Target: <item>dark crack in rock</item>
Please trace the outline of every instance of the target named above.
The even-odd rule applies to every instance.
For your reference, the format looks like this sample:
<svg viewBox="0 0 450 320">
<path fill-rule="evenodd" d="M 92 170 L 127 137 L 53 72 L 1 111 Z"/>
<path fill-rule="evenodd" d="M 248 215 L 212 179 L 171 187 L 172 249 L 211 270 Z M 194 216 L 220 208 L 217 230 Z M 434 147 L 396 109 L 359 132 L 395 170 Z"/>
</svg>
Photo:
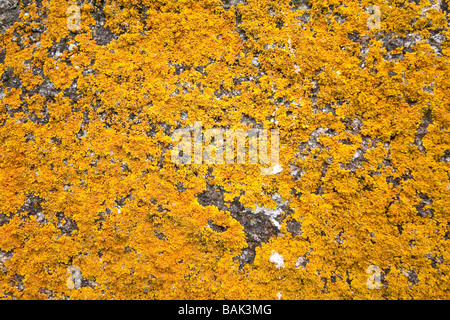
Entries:
<svg viewBox="0 0 450 320">
<path fill-rule="evenodd" d="M 197 202 L 203 206 L 215 206 L 220 210 L 224 211 L 228 211 L 228 209 L 225 205 L 224 200 L 223 188 L 219 188 L 215 189 L 214 187 L 208 184 L 206 185 L 206 189 L 204 192 L 197 195 Z"/>
<path fill-rule="evenodd" d="M 63 92 L 66 97 L 70 98 L 73 102 L 77 102 L 82 96 L 77 87 L 77 84 L 78 78 L 75 78 L 70 87 L 64 90 Z"/>
<path fill-rule="evenodd" d="M 434 209 L 428 208 L 429 209 L 424 209 L 425 206 L 429 206 L 432 205 L 433 202 L 431 198 L 426 194 L 420 193 L 422 194 L 419 194 L 421 201 L 416 207 L 419 216 L 423 217 L 427 217 L 428 216 L 433 217 L 434 213 Z"/>
<path fill-rule="evenodd" d="M 425 147 L 423 145 L 423 140 L 422 142 L 423 137 L 427 134 L 427 129 L 429 125 L 433 122 L 432 120 L 431 111 L 429 110 L 428 109 L 424 116 L 415 136 L 414 144 L 415 144 L 422 153 L 426 153 Z"/>
<path fill-rule="evenodd" d="M 228 90 L 221 86 L 220 91 L 213 92 L 215 93 L 214 94 L 219 101 L 220 99 L 221 101 L 222 97 L 234 98 L 232 97 L 240 96 L 241 94 L 240 90 L 233 90 L 235 89 Z"/>
<path fill-rule="evenodd" d="M 156 230 L 155 229 L 154 233 L 156 237 L 160 240 L 165 240 L 167 239 L 166 235 L 161 232 L 160 232 Z"/>
<path fill-rule="evenodd" d="M 59 212 L 55 215 L 58 219 L 57 224 L 57 228 L 61 230 L 61 232 L 69 236 L 71 235 L 74 230 L 78 230 L 78 228 L 76 222 L 70 218 L 65 216 L 63 212 Z"/>
<path fill-rule="evenodd" d="M 307 10 L 311 9 L 310 2 L 312 1 L 306 0 L 292 0 L 290 3 L 290 5 L 292 5 L 294 10 Z"/>
<path fill-rule="evenodd" d="M 47 288 L 43 287 L 41 288 L 40 288 L 38 292 L 41 293 L 42 293 L 48 296 L 49 299 L 53 299 L 54 298 L 53 296 L 53 292 Z"/>
<path fill-rule="evenodd" d="M 399 177 L 395 178 L 391 177 L 393 176 L 388 176 L 386 179 L 387 183 L 391 183 L 393 184 L 393 188 L 397 188 L 401 183 L 402 181 L 406 181 L 412 179 L 414 179 L 412 175 L 408 172 Z"/>
<path fill-rule="evenodd" d="M 1 51 L 0 49 L 0 64 L 4 64 L 4 63 L 6 56 L 6 49 L 2 49 Z"/>
<path fill-rule="evenodd" d="M 222 0 L 223 6 L 227 10 L 233 6 L 236 6 L 240 4 L 247 4 L 246 1 L 240 0 Z"/>
<path fill-rule="evenodd" d="M 213 231 L 221 233 L 226 231 L 228 228 L 214 223 L 214 221 L 210 219 L 209 221 L 208 219 L 208 224 Z"/>
<path fill-rule="evenodd" d="M 2 82 L 4 87 L 14 88 L 17 89 L 22 88 L 22 83 L 20 79 L 14 75 L 14 70 L 11 68 L 7 68 L 2 75 L 1 80 Z"/>
<path fill-rule="evenodd" d="M 438 269 L 439 271 L 439 265 L 441 265 L 444 261 L 444 260 L 443 256 L 433 256 L 430 254 L 425 254 L 427 255 L 423 255 L 431 261 L 431 265 L 434 269 Z"/>
<path fill-rule="evenodd" d="M 279 235 L 279 230 L 273 223 L 268 215 L 264 214 L 263 210 L 257 213 L 255 213 L 245 207 L 239 202 L 239 198 L 235 198 L 231 203 L 228 203 L 229 207 L 226 206 L 224 200 L 224 192 L 222 188 L 215 188 L 208 184 L 205 191 L 197 196 L 198 202 L 205 207 L 210 205 L 215 206 L 220 210 L 230 212 L 231 216 L 239 222 L 243 226 L 248 246 L 239 256 L 235 257 L 235 260 L 239 261 L 242 268 L 244 264 L 249 264 L 253 263 L 255 256 L 255 249 L 263 243 L 268 242 L 271 237 Z M 225 230 L 217 226 L 220 233 L 221 232 L 225 232 Z"/>
<path fill-rule="evenodd" d="M 10 285 L 17 288 L 19 292 L 24 290 L 25 288 L 24 283 L 23 285 L 23 280 L 25 277 L 21 275 L 16 274 L 12 276 L 13 280 L 8 284 Z"/>
</svg>

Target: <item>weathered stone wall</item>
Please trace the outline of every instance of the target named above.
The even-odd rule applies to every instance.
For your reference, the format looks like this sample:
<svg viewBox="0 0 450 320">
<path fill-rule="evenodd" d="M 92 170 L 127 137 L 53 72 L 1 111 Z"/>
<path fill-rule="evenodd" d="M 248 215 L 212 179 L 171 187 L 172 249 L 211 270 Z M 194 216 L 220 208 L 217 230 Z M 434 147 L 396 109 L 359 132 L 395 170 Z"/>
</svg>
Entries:
<svg viewBox="0 0 450 320">
<path fill-rule="evenodd" d="M 450 185 L 448 1 L 291 1 L 259 0 L 237 1 L 199 0 L 106 1 L 0 0 L 0 298 L 19 299 L 346 299 L 450 299 L 449 281 Z M 170 135 L 179 128 L 191 128 L 199 120 L 204 128 L 280 130 L 279 167 L 262 176 L 262 164 L 175 164 L 170 157 L 175 143 Z M 373 5 L 380 7 L 380 29 L 368 24 L 376 13 Z"/>
</svg>

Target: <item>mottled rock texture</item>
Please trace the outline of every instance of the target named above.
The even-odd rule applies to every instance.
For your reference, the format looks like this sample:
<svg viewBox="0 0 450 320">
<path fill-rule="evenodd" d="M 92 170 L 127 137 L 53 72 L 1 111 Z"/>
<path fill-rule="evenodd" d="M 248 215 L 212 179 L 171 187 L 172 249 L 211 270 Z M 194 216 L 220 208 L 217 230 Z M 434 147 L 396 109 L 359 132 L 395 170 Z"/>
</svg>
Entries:
<svg viewBox="0 0 450 320">
<path fill-rule="evenodd" d="M 59 1 L 0 0 L 0 299 L 450 299 L 450 241 L 450 109 L 448 1 L 264 0 L 231 0 Z M 175 130 L 191 128 L 200 120 L 204 129 L 280 130 L 280 167 L 270 175 L 261 175 L 262 164 L 175 164 L 171 157 L 175 142 L 170 137 Z M 380 7 L 380 29 L 369 29 L 367 22 L 375 13 L 374 5 Z M 366 271 L 371 266 L 380 272 L 378 290 L 367 284 L 374 277 Z M 78 12 L 68 9 L 72 4 L 79 8 L 80 29 L 70 27 Z"/>
</svg>

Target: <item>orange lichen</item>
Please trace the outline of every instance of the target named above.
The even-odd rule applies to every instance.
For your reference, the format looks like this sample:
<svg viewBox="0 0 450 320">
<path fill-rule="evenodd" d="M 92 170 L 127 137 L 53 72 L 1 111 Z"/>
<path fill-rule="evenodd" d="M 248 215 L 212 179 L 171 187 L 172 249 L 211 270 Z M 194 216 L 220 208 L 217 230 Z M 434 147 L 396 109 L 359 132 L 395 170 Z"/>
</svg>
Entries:
<svg viewBox="0 0 450 320">
<path fill-rule="evenodd" d="M 449 277 L 450 188 L 448 154 L 450 146 L 448 14 L 430 7 L 430 1 L 400 1 L 312 0 L 308 10 L 294 10 L 288 0 L 253 0 L 226 9 L 219 0 L 105 1 L 81 5 L 81 30 L 68 31 L 66 7 L 76 3 L 47 0 L 38 5 L 21 3 L 20 20 L 0 36 L 0 75 L 3 82 L 0 93 L 0 252 L 13 253 L 0 267 L 0 297 L 23 299 L 313 299 L 449 299 Z M 190 128 L 199 120 L 204 128 L 250 129 L 256 127 L 280 130 L 280 163 L 284 170 L 274 175 L 260 175 L 261 165 L 240 164 L 228 165 L 177 165 L 170 160 L 171 134 L 176 128 Z M 257 207 L 276 212 L 281 226 L 266 240 L 256 245 L 254 263 L 240 263 L 238 258 L 250 245 L 249 232 Z M 368 8 L 373 3 L 381 8 L 381 29 L 367 29 Z M 383 280 L 379 289 L 367 288 L 368 266 L 379 266 Z M 80 269 L 85 285 L 67 288 L 69 265 Z M 218 189 L 224 196 L 205 205 L 198 198 L 208 188 Z M 409 47 L 397 46 L 391 50 L 386 40 L 409 37 Z M 445 37 L 438 49 L 425 39 L 438 32 Z M 249 215 L 244 222 L 230 214 L 237 205 Z M 283 267 L 271 262 L 274 251 L 283 258 Z M 294 232 L 290 225 L 301 225 Z"/>
</svg>

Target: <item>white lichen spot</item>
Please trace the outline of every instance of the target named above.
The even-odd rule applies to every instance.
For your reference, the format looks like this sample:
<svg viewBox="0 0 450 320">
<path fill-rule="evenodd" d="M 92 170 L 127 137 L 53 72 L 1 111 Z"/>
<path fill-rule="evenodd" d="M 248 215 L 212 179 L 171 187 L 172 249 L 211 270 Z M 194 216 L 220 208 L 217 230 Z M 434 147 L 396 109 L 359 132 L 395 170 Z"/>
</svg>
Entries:
<svg viewBox="0 0 450 320">
<path fill-rule="evenodd" d="M 281 255 L 277 252 L 273 251 L 271 256 L 270 257 L 269 261 L 275 264 L 278 269 L 280 268 L 284 268 L 284 259 L 282 255 Z"/>
</svg>

